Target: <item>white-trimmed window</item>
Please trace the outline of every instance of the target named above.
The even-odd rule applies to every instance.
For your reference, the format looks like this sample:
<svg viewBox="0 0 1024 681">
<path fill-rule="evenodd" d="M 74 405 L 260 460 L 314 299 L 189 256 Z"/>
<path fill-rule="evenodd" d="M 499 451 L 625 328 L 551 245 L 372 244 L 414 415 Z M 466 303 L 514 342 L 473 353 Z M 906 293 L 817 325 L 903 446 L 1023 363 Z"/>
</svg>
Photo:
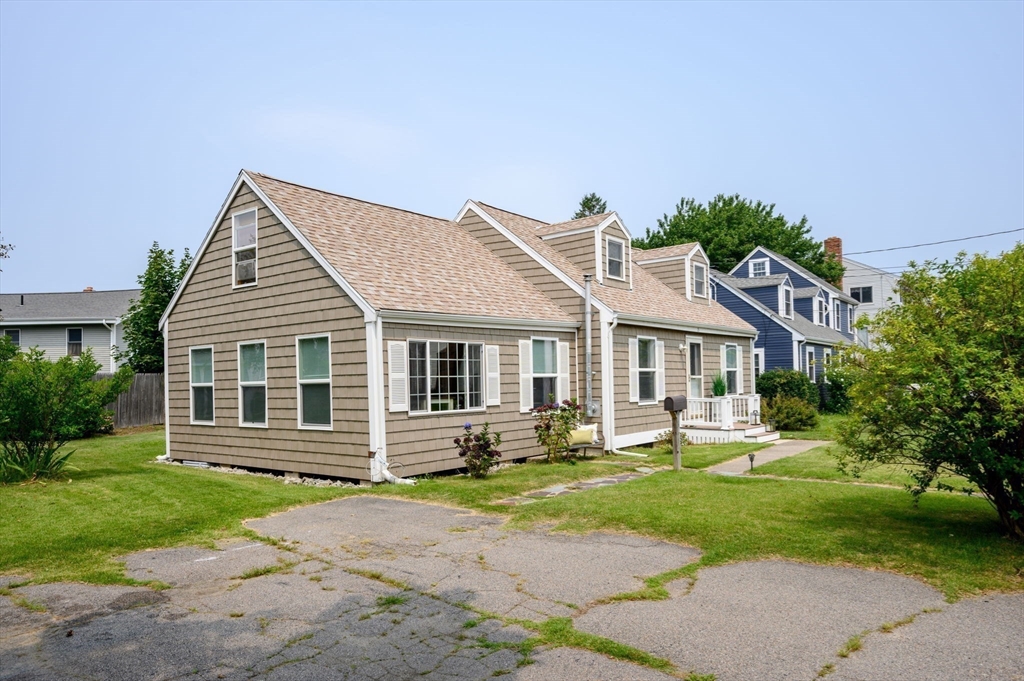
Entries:
<svg viewBox="0 0 1024 681">
<path fill-rule="evenodd" d="M 782 286 L 782 295 L 783 299 L 780 312 L 784 318 L 793 319 L 793 289 L 788 286 Z"/>
<path fill-rule="evenodd" d="M 484 347 L 482 343 L 450 341 L 409 340 L 408 345 L 408 412 L 416 413 L 472 411 L 484 409 L 484 369 L 483 365 Z"/>
<path fill-rule="evenodd" d="M 267 427 L 266 341 L 238 343 L 239 397 L 239 422 L 240 426 L 259 427 Z"/>
<path fill-rule="evenodd" d="M 66 333 L 66 355 L 76 357 L 81 355 L 83 348 L 83 328 L 67 328 Z"/>
<path fill-rule="evenodd" d="M 191 347 L 189 351 L 190 363 L 190 423 L 204 425 L 214 425 L 215 421 L 214 412 L 214 379 L 213 346 Z"/>
<path fill-rule="evenodd" d="M 824 382 L 828 382 L 828 376 L 827 372 L 831 365 L 832 353 L 831 349 L 825 349 L 823 352 L 823 361 L 822 374 Z"/>
<path fill-rule="evenodd" d="M 813 349 L 808 349 L 806 352 L 807 374 L 812 383 L 816 382 L 815 361 L 815 354 Z"/>
<path fill-rule="evenodd" d="M 693 268 L 693 284 L 693 295 L 697 297 L 707 297 L 707 268 L 702 264 L 694 263 Z"/>
<path fill-rule="evenodd" d="M 855 331 L 854 324 L 855 326 L 855 308 L 851 304 L 848 308 L 848 332 L 852 335 Z"/>
<path fill-rule="evenodd" d="M 753 376 L 756 381 L 764 371 L 764 348 L 756 348 L 753 350 L 752 363 L 753 363 L 752 370 Z"/>
<path fill-rule="evenodd" d="M 21 343 L 20 336 L 20 329 L 9 329 L 4 329 L 4 335 L 9 338 L 14 345 L 20 347 Z"/>
<path fill-rule="evenodd" d="M 769 259 L 766 258 L 747 261 L 749 269 L 748 273 L 749 277 L 761 277 L 768 276 L 770 273 Z"/>
<path fill-rule="evenodd" d="M 727 343 L 722 346 L 721 351 L 721 359 L 722 373 L 726 382 L 726 394 L 730 395 L 743 393 L 742 366 L 742 349 L 738 344 Z"/>
<path fill-rule="evenodd" d="M 606 236 L 606 271 L 609 278 L 621 280 L 625 280 L 625 241 L 614 237 Z"/>
<path fill-rule="evenodd" d="M 330 334 L 296 337 L 298 393 L 298 427 L 306 429 L 319 429 L 330 430 L 332 426 L 332 392 Z"/>
<path fill-rule="evenodd" d="M 873 290 L 871 286 L 866 287 L 852 287 L 850 290 L 850 296 L 860 303 L 873 303 Z"/>
<path fill-rule="evenodd" d="M 833 314 L 832 318 L 833 328 L 837 330 L 841 330 L 841 306 L 839 300 L 835 300 L 833 303 Z"/>
<path fill-rule="evenodd" d="M 827 312 L 827 303 L 823 298 L 819 297 L 816 300 L 816 315 L 815 324 L 822 326 L 826 326 Z"/>
<path fill-rule="evenodd" d="M 258 213 L 256 208 L 232 214 L 233 252 L 233 287 L 251 286 L 257 284 L 257 265 Z"/>
<path fill-rule="evenodd" d="M 652 337 L 638 337 L 628 339 L 629 351 L 629 381 L 630 401 L 643 405 L 656 403 L 665 398 L 664 342 Z"/>
<path fill-rule="evenodd" d="M 520 412 L 527 412 L 533 408 L 554 402 L 560 402 L 570 397 L 569 364 L 569 343 L 561 342 L 554 338 L 533 338 L 519 341 L 520 397 Z"/>
<path fill-rule="evenodd" d="M 704 394 L 703 389 L 703 372 L 702 349 L 702 339 L 688 339 L 688 358 L 689 398 L 703 398 Z"/>
</svg>

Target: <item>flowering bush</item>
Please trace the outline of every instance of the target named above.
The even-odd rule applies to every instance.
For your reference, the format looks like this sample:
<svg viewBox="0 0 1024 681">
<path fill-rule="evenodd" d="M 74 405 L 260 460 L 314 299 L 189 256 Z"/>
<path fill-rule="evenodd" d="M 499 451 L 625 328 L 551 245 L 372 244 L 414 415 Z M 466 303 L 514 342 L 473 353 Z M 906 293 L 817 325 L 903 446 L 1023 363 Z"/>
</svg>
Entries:
<svg viewBox="0 0 1024 681">
<path fill-rule="evenodd" d="M 537 421 L 534 427 L 538 442 L 546 451 L 549 462 L 553 463 L 562 460 L 573 462 L 569 448 L 572 430 L 578 428 L 582 419 L 582 407 L 573 399 L 568 399 L 558 403 L 547 404 L 530 410 Z"/>
<path fill-rule="evenodd" d="M 475 478 L 484 478 L 492 467 L 497 465 L 502 453 L 497 449 L 501 443 L 501 434 L 497 432 L 491 434 L 488 423 L 484 423 L 479 434 L 474 434 L 472 424 L 468 422 L 464 424 L 465 433 L 463 437 L 453 439 L 460 457 L 464 458 L 466 467 L 470 475 Z"/>
</svg>

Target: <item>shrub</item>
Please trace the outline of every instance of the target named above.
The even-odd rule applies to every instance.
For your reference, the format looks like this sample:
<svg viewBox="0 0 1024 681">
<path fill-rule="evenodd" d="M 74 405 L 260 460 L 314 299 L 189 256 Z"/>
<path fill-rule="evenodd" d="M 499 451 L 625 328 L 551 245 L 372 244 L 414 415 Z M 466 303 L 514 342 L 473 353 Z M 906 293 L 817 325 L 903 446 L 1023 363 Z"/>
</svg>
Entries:
<svg viewBox="0 0 1024 681">
<path fill-rule="evenodd" d="M 670 429 L 659 434 L 653 444 L 655 448 L 668 447 L 671 451 L 672 445 L 672 430 Z M 686 433 L 681 431 L 679 432 L 680 443 L 680 447 L 685 447 L 690 444 Z"/>
<path fill-rule="evenodd" d="M 757 379 L 756 385 L 757 391 L 765 400 L 781 396 L 798 398 L 813 406 L 819 404 L 820 399 L 818 387 L 803 372 L 795 370 L 772 369 L 761 374 Z"/>
<path fill-rule="evenodd" d="M 111 425 L 111 414 L 104 407 L 131 385 L 132 371 L 125 366 L 112 377 L 101 380 L 92 380 L 100 366 L 87 348 L 79 358 L 63 357 L 54 363 L 47 360 L 37 347 L 21 353 L 7 338 L 0 338 L 0 482 L 6 483 L 60 476 L 72 452 L 60 452 L 68 441 L 91 434 Z"/>
<path fill-rule="evenodd" d="M 764 401 L 764 415 L 763 420 L 774 419 L 776 430 L 807 430 L 815 427 L 818 422 L 818 415 L 817 410 L 803 399 L 782 395 Z"/>
<path fill-rule="evenodd" d="M 712 392 L 713 396 L 718 397 L 725 396 L 727 392 L 727 384 L 725 376 L 721 373 L 716 373 L 712 379 Z"/>
<path fill-rule="evenodd" d="M 576 429 L 582 421 L 582 409 L 574 399 L 567 399 L 560 403 L 546 404 L 531 410 L 537 422 L 534 427 L 538 442 L 546 451 L 549 462 L 553 463 L 563 459 L 572 462 L 571 453 L 569 449 L 572 430 Z"/>
<path fill-rule="evenodd" d="M 850 412 L 852 405 L 849 395 L 849 389 L 853 382 L 853 376 L 852 372 L 837 364 L 833 363 L 826 371 L 824 376 L 826 380 L 822 385 L 822 397 L 820 406 L 822 412 L 832 414 L 846 414 Z"/>
<path fill-rule="evenodd" d="M 490 468 L 497 465 L 502 453 L 497 449 L 501 443 L 501 433 L 490 433 L 489 423 L 485 422 L 482 427 L 480 433 L 474 435 L 472 424 L 468 422 L 464 424 L 464 437 L 453 439 L 460 457 L 464 458 L 467 470 L 472 477 L 480 479 L 486 476 Z"/>
</svg>

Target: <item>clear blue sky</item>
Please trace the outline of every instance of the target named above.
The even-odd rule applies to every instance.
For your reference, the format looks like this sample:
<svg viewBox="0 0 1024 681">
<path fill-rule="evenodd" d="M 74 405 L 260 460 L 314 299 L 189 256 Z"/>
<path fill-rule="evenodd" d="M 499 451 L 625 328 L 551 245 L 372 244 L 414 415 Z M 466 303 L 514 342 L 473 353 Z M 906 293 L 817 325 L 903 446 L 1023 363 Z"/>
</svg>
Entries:
<svg viewBox="0 0 1024 681">
<path fill-rule="evenodd" d="M 0 228 L 3 240 L 17 245 L 0 281 L 4 293 L 134 287 L 152 241 L 177 250 L 198 247 L 240 167 L 348 195 L 449 218 L 471 197 L 549 221 L 569 218 L 582 194 L 596 190 L 638 235 L 687 195 L 705 201 L 720 192 L 773 202 L 791 220 L 807 214 L 817 239 L 839 234 L 850 252 L 1024 227 L 1024 3 L 467 4 L 0 3 Z M 910 257 L 949 257 L 961 247 L 998 252 L 1020 239 L 1020 234 L 862 258 L 876 266 L 901 265 Z"/>
</svg>

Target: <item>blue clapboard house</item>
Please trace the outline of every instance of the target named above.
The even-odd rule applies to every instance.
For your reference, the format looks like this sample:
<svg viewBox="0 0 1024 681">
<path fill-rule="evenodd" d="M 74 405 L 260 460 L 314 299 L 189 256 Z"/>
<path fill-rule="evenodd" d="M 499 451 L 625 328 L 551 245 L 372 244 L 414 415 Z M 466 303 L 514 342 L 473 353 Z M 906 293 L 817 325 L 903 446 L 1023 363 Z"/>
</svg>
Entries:
<svg viewBox="0 0 1024 681">
<path fill-rule="evenodd" d="M 854 325 L 857 301 L 788 258 L 762 247 L 757 247 L 727 274 L 711 270 L 712 293 L 720 304 L 758 329 L 754 352 L 754 375 L 775 368 L 802 370 L 815 382 L 838 345 L 854 343 Z"/>
</svg>

